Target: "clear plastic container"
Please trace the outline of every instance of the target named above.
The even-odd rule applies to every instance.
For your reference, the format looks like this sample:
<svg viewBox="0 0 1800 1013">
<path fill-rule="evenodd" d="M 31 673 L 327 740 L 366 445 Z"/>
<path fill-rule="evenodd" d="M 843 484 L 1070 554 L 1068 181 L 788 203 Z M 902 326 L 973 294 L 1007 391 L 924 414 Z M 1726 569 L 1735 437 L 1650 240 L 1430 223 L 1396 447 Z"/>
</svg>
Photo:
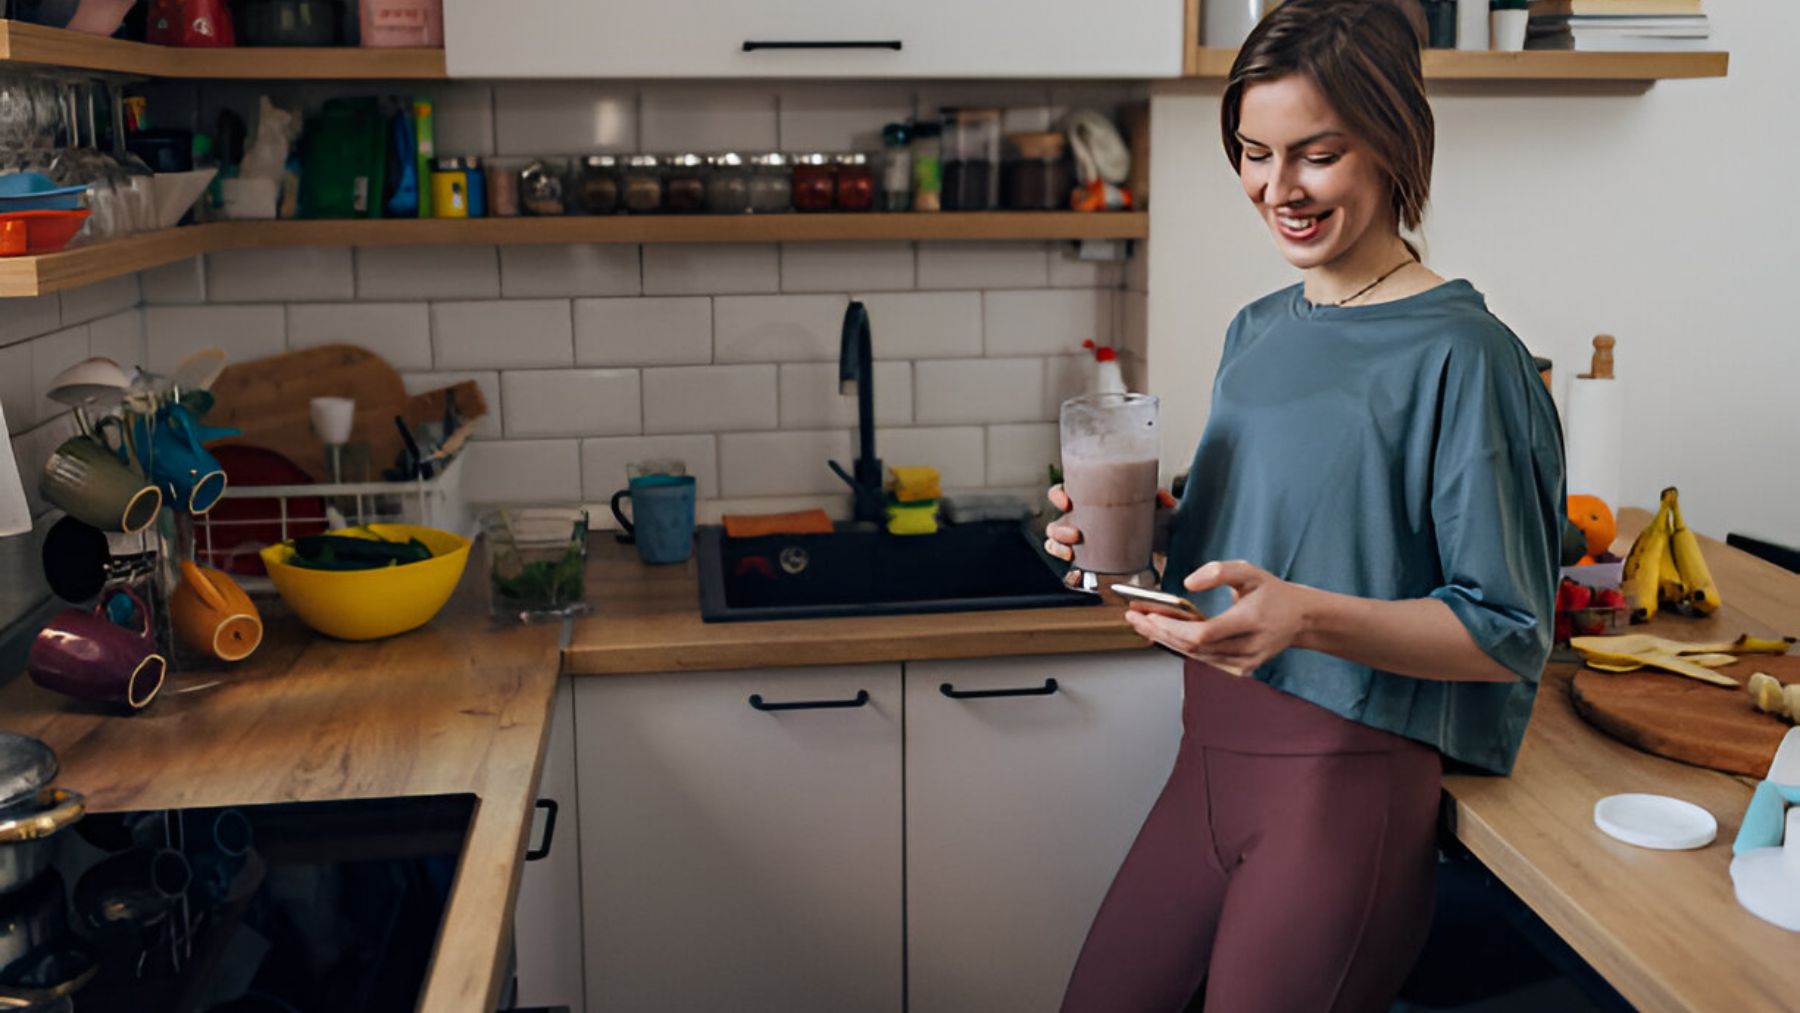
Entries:
<svg viewBox="0 0 1800 1013">
<path fill-rule="evenodd" d="M 482 515 L 481 522 L 491 561 L 490 583 L 492 615 L 497 621 L 523 623 L 559 620 L 567 616 L 583 614 L 588 610 L 585 592 L 585 567 L 587 554 L 588 514 L 581 508 L 526 508 L 502 507 Z"/>
<path fill-rule="evenodd" d="M 822 153 L 800 153 L 791 156 L 792 167 L 792 201 L 794 209 L 801 212 L 820 212 L 833 210 L 835 205 L 835 166 L 830 157 Z"/>
<path fill-rule="evenodd" d="M 706 210 L 710 213 L 732 214 L 749 212 L 751 208 L 751 192 L 752 168 L 744 157 L 736 153 L 727 152 L 708 157 L 709 177 L 706 184 Z"/>
<path fill-rule="evenodd" d="M 705 159 L 699 154 L 685 153 L 670 156 L 665 159 L 664 200 L 664 210 L 674 213 L 695 213 L 705 210 L 706 202 L 708 173 Z"/>
<path fill-rule="evenodd" d="M 618 157 L 611 155 L 599 154 L 586 156 L 582 161 L 577 182 L 573 189 L 574 203 L 588 214 L 611 214 L 619 210 L 623 186 Z"/>
<path fill-rule="evenodd" d="M 656 156 L 639 154 L 628 157 L 624 174 L 623 201 L 625 210 L 634 213 L 655 213 L 661 211 L 664 203 L 664 178 L 660 160 Z"/>
<path fill-rule="evenodd" d="M 792 210 L 792 172 L 785 155 L 772 152 L 755 156 L 751 161 L 753 170 L 750 187 L 750 210 L 754 213 L 784 213 Z"/>
<path fill-rule="evenodd" d="M 848 153 L 835 156 L 835 207 L 841 211 L 864 212 L 874 208 L 876 188 L 874 173 L 868 157 L 861 153 Z"/>
</svg>

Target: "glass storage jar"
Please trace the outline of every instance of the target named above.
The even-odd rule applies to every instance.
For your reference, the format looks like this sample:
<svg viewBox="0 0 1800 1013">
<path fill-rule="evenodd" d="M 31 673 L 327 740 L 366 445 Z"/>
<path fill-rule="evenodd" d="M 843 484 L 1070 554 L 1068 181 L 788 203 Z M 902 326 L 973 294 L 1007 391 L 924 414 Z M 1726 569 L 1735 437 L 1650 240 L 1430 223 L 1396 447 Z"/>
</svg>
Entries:
<svg viewBox="0 0 1800 1013">
<path fill-rule="evenodd" d="M 535 159 L 519 171 L 519 198 L 523 211 L 529 215 L 552 216 L 565 214 L 564 191 L 564 181 L 559 166 L 543 159 Z"/>
<path fill-rule="evenodd" d="M 1066 155 L 1066 137 L 1059 132 L 1034 132 L 1009 135 L 1011 154 L 1005 165 L 1003 176 L 1003 206 L 1015 210 L 1068 210 L 1073 183 L 1072 169 Z"/>
<path fill-rule="evenodd" d="M 872 210 L 875 200 L 875 182 L 873 168 L 868 157 L 861 153 L 838 154 L 834 159 L 835 165 L 836 206 L 838 210 L 859 212 Z"/>
<path fill-rule="evenodd" d="M 605 154 L 588 155 L 582 160 L 576 194 L 580 208 L 590 214 L 612 214 L 618 210 L 621 202 L 622 178 L 618 156 Z"/>
<path fill-rule="evenodd" d="M 909 129 L 909 140 L 913 169 L 913 189 L 912 210 L 920 212 L 936 212 L 941 210 L 941 129 L 938 123 L 921 122 L 912 124 Z"/>
<path fill-rule="evenodd" d="M 745 213 L 751 209 L 751 181 L 752 171 L 748 161 L 737 153 L 726 152 L 711 156 L 707 159 L 709 174 L 706 185 L 706 211 L 713 213 Z"/>
<path fill-rule="evenodd" d="M 832 210 L 835 202 L 835 168 L 828 156 L 822 153 L 800 153 L 792 156 L 792 201 L 795 211 L 816 212 Z"/>
<path fill-rule="evenodd" d="M 999 109 L 970 109 L 948 108 L 943 111 L 942 164 L 942 210 L 990 210 L 998 207 L 998 178 L 1000 162 L 1001 118 Z"/>
<path fill-rule="evenodd" d="M 779 153 L 771 152 L 755 156 L 752 160 L 752 173 L 750 183 L 750 210 L 755 213 L 784 213 L 792 210 L 792 174 L 786 157 Z"/>
<path fill-rule="evenodd" d="M 686 153 L 669 156 L 665 159 L 664 210 L 674 213 L 692 213 L 704 211 L 706 203 L 707 172 L 704 158 L 697 154 Z"/>
<path fill-rule="evenodd" d="M 662 209 L 664 201 L 664 187 L 661 160 L 652 155 L 639 154 L 627 157 L 624 173 L 622 194 L 624 208 L 631 213 L 656 213 Z"/>
</svg>

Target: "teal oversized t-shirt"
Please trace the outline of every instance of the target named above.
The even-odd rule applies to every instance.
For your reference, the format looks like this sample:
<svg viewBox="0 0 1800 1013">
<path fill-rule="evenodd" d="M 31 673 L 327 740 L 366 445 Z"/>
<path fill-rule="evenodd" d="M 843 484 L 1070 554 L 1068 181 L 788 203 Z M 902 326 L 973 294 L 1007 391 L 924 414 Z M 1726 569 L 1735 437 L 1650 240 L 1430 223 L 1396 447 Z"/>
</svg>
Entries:
<svg viewBox="0 0 1800 1013">
<path fill-rule="evenodd" d="M 1244 307 L 1229 328 L 1207 423 L 1173 524 L 1165 586 L 1176 593 L 1187 573 L 1211 560 L 1245 559 L 1290 582 L 1385 601 L 1435 597 L 1447 604 L 1486 653 L 1520 677 L 1514 684 L 1447 682 L 1400 676 L 1316 652 L 1290 648 L 1255 672 L 1253 677 L 1358 722 L 1434 745 L 1447 757 L 1500 773 L 1511 770 L 1551 643 L 1564 489 L 1562 439 L 1556 411 L 1526 349 L 1467 281 L 1456 280 L 1407 298 L 1366 306 L 1313 305 L 1297 284 Z M 1190 596 L 1206 614 L 1219 614 L 1231 604 L 1227 589 Z"/>
</svg>

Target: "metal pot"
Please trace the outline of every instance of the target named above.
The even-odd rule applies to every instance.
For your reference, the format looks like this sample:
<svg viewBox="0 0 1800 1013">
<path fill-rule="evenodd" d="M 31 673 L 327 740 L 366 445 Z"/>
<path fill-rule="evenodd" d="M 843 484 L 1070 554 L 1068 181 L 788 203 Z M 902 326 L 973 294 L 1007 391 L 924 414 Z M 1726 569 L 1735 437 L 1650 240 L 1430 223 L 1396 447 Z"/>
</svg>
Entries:
<svg viewBox="0 0 1800 1013">
<path fill-rule="evenodd" d="M 80 794 L 62 788 L 45 788 L 39 790 L 30 803 L 18 804 L 0 812 L 0 898 L 26 887 L 50 865 L 55 845 L 52 836 L 81 819 L 85 809 L 85 801 Z"/>
<path fill-rule="evenodd" d="M 30 888 L 21 890 L 0 902 L 0 992 L 28 976 L 50 947 L 69 934 L 69 922 L 66 895 L 61 877 L 53 873 L 36 880 Z"/>
<path fill-rule="evenodd" d="M 53 781 L 58 769 L 55 754 L 41 740 L 14 733 L 0 732 L 0 816 L 15 806 L 31 802 L 39 790 Z"/>
</svg>

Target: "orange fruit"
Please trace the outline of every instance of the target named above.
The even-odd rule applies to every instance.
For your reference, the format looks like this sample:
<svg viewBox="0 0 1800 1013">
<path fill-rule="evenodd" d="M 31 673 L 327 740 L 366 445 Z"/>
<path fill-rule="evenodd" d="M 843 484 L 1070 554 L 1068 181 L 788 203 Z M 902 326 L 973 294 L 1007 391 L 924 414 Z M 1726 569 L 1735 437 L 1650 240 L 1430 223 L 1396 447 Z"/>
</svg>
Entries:
<svg viewBox="0 0 1800 1013">
<path fill-rule="evenodd" d="M 1617 534 L 1616 520 L 1609 506 L 1600 498 L 1590 495 L 1572 495 L 1567 498 L 1566 506 L 1568 519 L 1581 530 L 1586 538 L 1589 555 L 1597 556 L 1608 551 Z"/>
</svg>

